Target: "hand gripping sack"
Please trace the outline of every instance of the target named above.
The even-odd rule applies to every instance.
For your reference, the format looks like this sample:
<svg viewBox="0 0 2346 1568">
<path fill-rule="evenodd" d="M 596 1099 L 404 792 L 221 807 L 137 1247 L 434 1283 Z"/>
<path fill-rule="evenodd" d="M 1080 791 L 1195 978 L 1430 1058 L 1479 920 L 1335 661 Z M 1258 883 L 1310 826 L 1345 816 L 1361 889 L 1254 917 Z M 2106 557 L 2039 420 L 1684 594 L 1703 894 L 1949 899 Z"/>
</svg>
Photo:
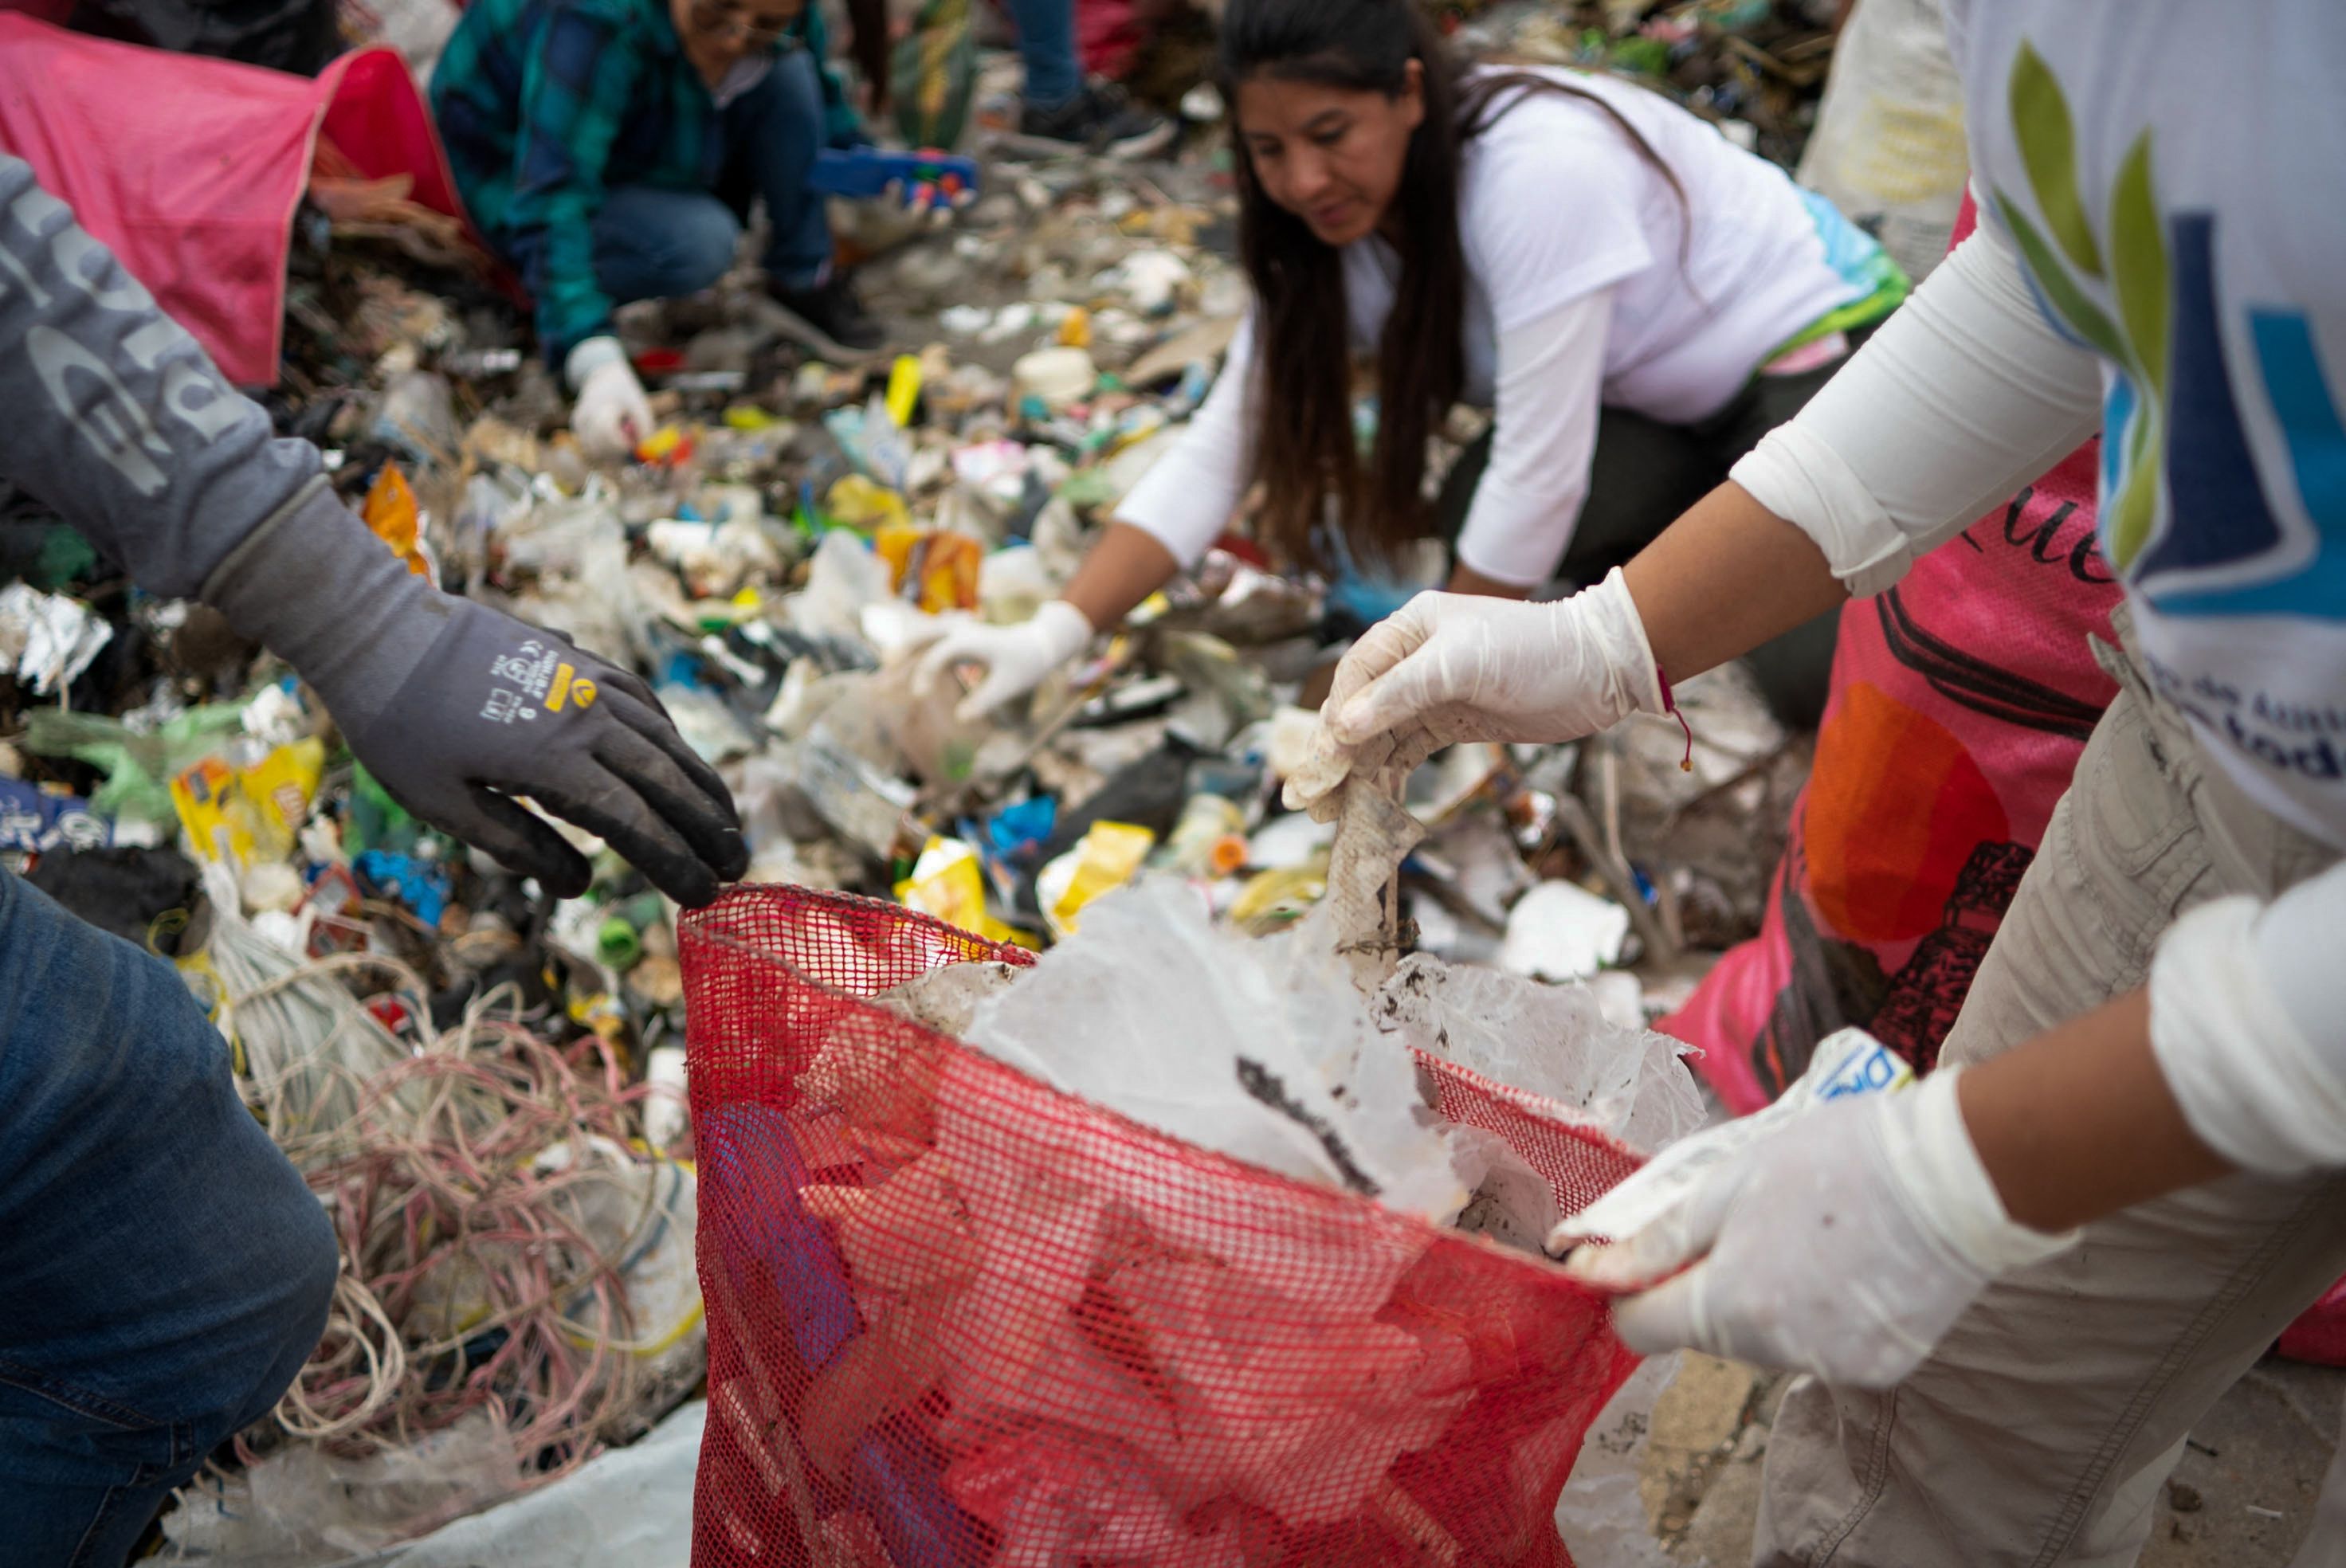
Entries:
<svg viewBox="0 0 2346 1568">
<path fill-rule="evenodd" d="M 696 1492 L 696 1568 L 788 1563 L 924 1568 L 995 1564 L 1569 1564 L 1551 1514 L 1588 1424 L 1635 1362 L 1612 1334 L 1606 1306 L 1541 1259 L 1209 1154 L 1043 1084 L 871 999 L 944 963 L 1032 958 L 878 901 L 772 887 L 740 889 L 682 921 L 693 1116 L 701 1188 L 699 1268 L 709 1311 L 710 1414 Z M 1637 1158 L 1533 1096 L 1421 1055 L 1443 1115 L 1503 1137 L 1576 1209 L 1627 1173 Z"/>
</svg>

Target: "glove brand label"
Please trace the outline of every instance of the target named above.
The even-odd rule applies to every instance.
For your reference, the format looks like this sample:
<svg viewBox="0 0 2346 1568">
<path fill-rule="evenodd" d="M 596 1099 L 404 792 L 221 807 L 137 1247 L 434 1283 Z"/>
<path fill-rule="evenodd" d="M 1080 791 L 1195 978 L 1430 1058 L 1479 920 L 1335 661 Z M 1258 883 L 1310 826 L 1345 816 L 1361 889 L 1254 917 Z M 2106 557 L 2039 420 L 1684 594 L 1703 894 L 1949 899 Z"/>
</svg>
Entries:
<svg viewBox="0 0 2346 1568">
<path fill-rule="evenodd" d="M 563 662 L 556 671 L 546 698 L 546 707 L 549 712 L 559 712 L 567 702 L 579 710 L 590 707 L 597 697 L 597 689 L 592 680 L 576 674 L 571 665 Z"/>
<path fill-rule="evenodd" d="M 524 642 L 515 651 L 493 658 L 489 673 L 495 683 L 481 711 L 481 717 L 499 724 L 535 720 L 542 710 L 558 715 L 566 707 L 580 710 L 590 708 L 599 696 L 596 683 L 562 657 L 559 651 L 535 638 Z"/>
<path fill-rule="evenodd" d="M 1851 1037 L 1841 1044 L 1850 1054 L 1843 1061 L 1828 1064 L 1828 1070 L 1819 1083 L 1814 1098 L 1824 1102 L 1855 1095 L 1902 1088 L 1913 1081 L 1913 1074 L 1903 1060 L 1859 1030 L 1846 1030 L 1824 1043 L 1831 1045 L 1843 1035 Z M 1820 1055 L 1825 1054 L 1824 1046 L 1821 1045 Z"/>
</svg>

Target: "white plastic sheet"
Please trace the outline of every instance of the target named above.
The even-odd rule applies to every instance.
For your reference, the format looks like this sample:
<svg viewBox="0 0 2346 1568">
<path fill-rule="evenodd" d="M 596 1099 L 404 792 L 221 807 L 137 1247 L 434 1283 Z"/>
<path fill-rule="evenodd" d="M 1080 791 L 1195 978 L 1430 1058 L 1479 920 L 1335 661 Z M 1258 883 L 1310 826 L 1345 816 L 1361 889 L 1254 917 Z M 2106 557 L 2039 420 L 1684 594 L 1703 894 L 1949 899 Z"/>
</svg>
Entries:
<svg viewBox="0 0 2346 1568">
<path fill-rule="evenodd" d="M 481 1411 L 404 1447 L 345 1460 L 311 1444 L 294 1445 L 224 1481 L 203 1476 L 180 1493 L 178 1507 L 162 1521 L 167 1547 L 160 1562 L 220 1568 L 314 1568 L 381 1549 L 428 1522 L 460 1516 L 511 1494 L 527 1480 L 509 1436 Z"/>
<path fill-rule="evenodd" d="M 200 1500 L 165 1522 L 171 1545 L 155 1562 L 235 1568 L 688 1568 L 695 1473 L 706 1416 L 706 1400 L 694 1400 L 673 1412 L 640 1441 L 602 1454 L 561 1481 L 448 1524 L 411 1543 L 379 1547 L 352 1507 L 345 1485 L 371 1489 L 394 1481 L 441 1507 L 463 1502 L 468 1483 L 483 1497 L 511 1485 L 496 1472 L 499 1459 L 510 1464 L 510 1449 L 482 1421 L 362 1463 L 334 1461 L 304 1448 L 302 1470 L 273 1476 L 265 1494 Z"/>
<path fill-rule="evenodd" d="M 967 1036 L 972 1044 L 1059 1088 L 1115 1109 L 1188 1141 L 1306 1181 L 1373 1195 L 1389 1207 L 1444 1221 L 1455 1216 L 1468 1195 L 1454 1167 L 1451 1146 L 1419 1099 L 1413 1065 L 1392 1037 L 1381 1033 L 1333 953 L 1299 942 L 1300 932 L 1257 942 L 1214 927 L 1196 893 L 1178 879 L 1147 877 L 1087 906 L 1081 932 L 1046 953 L 1029 974 L 977 1007 Z"/>
<path fill-rule="evenodd" d="M 62 595 L 44 594 L 19 581 L 0 589 L 0 667 L 8 667 L 38 696 L 46 697 L 76 680 L 113 636 L 110 624 L 84 603 Z"/>
<path fill-rule="evenodd" d="M 1650 1030 L 1624 1028 L 1606 1020 L 1596 997 L 1585 984 L 1547 985 L 1484 968 L 1449 965 L 1421 952 L 1404 959 L 1377 998 L 1379 1023 L 1418 1047 L 1484 1075 L 1556 1101 L 1609 1135 L 1640 1150 L 1654 1151 L 1702 1126 L 1706 1114 L 1699 1092 L 1679 1058 L 1683 1045 Z"/>
<path fill-rule="evenodd" d="M 680 1407 L 639 1443 L 606 1453 L 561 1481 L 466 1520 L 457 1522 L 415 1543 L 336 1568 L 688 1568 L 695 1473 L 706 1418 L 705 1400 Z"/>
<path fill-rule="evenodd" d="M 1676 1352 L 1645 1360 L 1616 1393 L 1590 1428 L 1555 1513 L 1557 1530 L 1576 1563 L 1606 1568 L 1703 1568 L 1674 1558 L 1653 1536 L 1640 1492 L 1640 1478 L 1648 1451 L 1652 1410 L 1680 1369 L 1681 1356 Z"/>
</svg>

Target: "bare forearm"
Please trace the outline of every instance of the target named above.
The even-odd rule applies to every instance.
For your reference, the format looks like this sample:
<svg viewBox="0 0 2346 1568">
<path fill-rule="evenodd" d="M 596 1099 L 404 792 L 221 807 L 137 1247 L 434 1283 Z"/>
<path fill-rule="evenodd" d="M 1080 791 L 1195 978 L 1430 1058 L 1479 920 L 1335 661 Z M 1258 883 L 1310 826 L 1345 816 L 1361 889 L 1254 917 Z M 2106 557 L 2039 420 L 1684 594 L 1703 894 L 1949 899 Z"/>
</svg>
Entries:
<svg viewBox="0 0 2346 1568">
<path fill-rule="evenodd" d="M 1657 662 L 1672 680 L 1682 679 L 1747 653 L 1770 639 L 1844 603 L 1848 596 L 1816 545 L 1801 529 L 1766 509 L 1748 492 L 1731 482 L 1719 486 L 1675 522 L 1623 570 Z"/>
<path fill-rule="evenodd" d="M 2038 1229 L 2056 1232 L 2227 1173 L 2230 1167 L 2192 1133 L 2151 1052 L 2147 992 L 2136 991 L 1964 1073 L 1958 1095 L 1974 1145 L 2013 1219 Z"/>
<path fill-rule="evenodd" d="M 1485 575 L 1462 564 L 1454 567 L 1445 589 L 1449 593 L 1520 600 L 1528 597 L 1530 591 L 1527 587 Z"/>
<path fill-rule="evenodd" d="M 1131 610 L 1174 576 L 1180 567 L 1175 557 L 1154 535 L 1132 524 L 1111 521 L 1094 545 L 1061 596 L 1085 616 L 1095 630 L 1105 631 L 1116 626 Z"/>
</svg>

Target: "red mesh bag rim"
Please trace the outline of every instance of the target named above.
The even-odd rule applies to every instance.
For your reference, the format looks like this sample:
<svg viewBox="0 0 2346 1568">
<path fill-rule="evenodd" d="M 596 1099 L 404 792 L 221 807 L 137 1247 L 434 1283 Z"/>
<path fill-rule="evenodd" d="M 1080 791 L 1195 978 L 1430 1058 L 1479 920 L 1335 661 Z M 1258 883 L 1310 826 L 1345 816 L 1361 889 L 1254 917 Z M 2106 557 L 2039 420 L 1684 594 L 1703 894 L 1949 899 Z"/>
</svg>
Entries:
<svg viewBox="0 0 2346 1568">
<path fill-rule="evenodd" d="M 683 912 L 677 928 L 680 943 L 701 941 L 787 972 L 796 982 L 847 1005 L 887 1019 L 894 1032 L 916 1033 L 954 1053 L 964 1053 L 1053 1098 L 1074 1102 L 1147 1144 L 1181 1152 L 1185 1158 L 1251 1183 L 1271 1183 L 1307 1198 L 1372 1207 L 1391 1219 L 1435 1237 L 1489 1248 L 1510 1260 L 1547 1269 L 1586 1292 L 1555 1260 L 1500 1245 L 1484 1237 L 1384 1207 L 1363 1196 L 1312 1184 L 1186 1141 L 1105 1105 L 1061 1089 L 962 1040 L 882 1007 L 869 996 L 834 985 L 791 961 L 711 926 L 710 918 L 726 908 L 739 892 L 760 892 L 766 885 L 743 883 L 712 904 Z M 1620 1166 L 1623 1177 L 1643 1164 L 1647 1156 L 1587 1124 L 1560 1102 L 1484 1075 L 1435 1054 L 1412 1046 L 1413 1058 L 1437 1079 L 1506 1105 Z M 897 927 L 928 931 L 958 945 L 980 950 L 984 956 L 958 962 L 1002 962 L 1032 968 L 1040 955 L 1015 944 L 991 941 L 921 911 L 870 895 L 824 891 L 816 896 L 821 904 L 882 916 Z"/>
</svg>

